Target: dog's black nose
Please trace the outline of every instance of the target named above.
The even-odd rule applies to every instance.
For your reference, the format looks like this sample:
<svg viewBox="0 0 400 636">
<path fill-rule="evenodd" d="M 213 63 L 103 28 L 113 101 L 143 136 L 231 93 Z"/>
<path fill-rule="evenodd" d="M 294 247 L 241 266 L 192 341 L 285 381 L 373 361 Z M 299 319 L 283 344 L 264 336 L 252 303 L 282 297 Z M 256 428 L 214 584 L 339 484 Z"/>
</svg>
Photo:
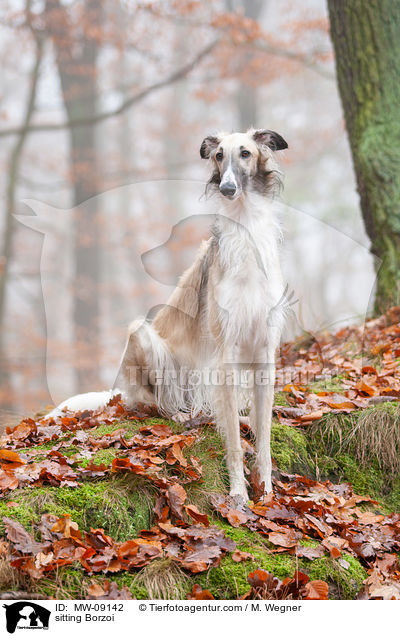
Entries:
<svg viewBox="0 0 400 636">
<path fill-rule="evenodd" d="M 233 196 L 236 192 L 236 186 L 232 183 L 227 182 L 229 183 L 220 184 L 220 192 L 225 196 Z"/>
</svg>

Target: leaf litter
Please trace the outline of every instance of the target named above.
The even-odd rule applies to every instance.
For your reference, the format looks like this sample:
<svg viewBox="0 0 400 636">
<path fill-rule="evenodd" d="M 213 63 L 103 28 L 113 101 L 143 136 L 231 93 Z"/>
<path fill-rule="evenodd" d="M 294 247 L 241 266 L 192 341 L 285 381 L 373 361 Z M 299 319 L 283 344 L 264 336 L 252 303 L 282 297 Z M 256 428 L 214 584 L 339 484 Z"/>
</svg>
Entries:
<svg viewBox="0 0 400 636">
<path fill-rule="evenodd" d="M 78 487 L 83 480 L 104 478 L 111 473 L 126 472 L 139 475 L 150 482 L 159 492 L 154 508 L 155 526 L 122 543 L 115 541 L 100 528 L 82 531 L 69 516 L 42 515 L 36 539 L 17 522 L 7 517 L 3 519 L 10 548 L 11 565 L 36 580 L 63 566 L 79 563 L 88 575 L 137 570 L 162 557 L 168 557 L 189 573 L 196 574 L 218 566 L 225 555 L 230 553 L 234 561 L 254 560 L 254 556 L 239 549 L 220 527 L 211 524 L 209 516 L 187 501 L 185 485 L 202 480 L 201 465 L 197 458 L 183 453 L 192 446 L 210 420 L 204 416 L 188 420 L 186 430 L 178 435 L 166 424 L 144 425 L 128 440 L 124 426 L 100 438 L 92 436 L 92 428 L 125 420 L 143 420 L 159 415 L 155 407 L 139 405 L 135 411 L 127 411 L 119 396 L 114 396 L 105 408 L 44 420 L 25 419 L 15 427 L 6 429 L 6 435 L 1 439 L 0 462 L 0 496 L 20 488 L 41 486 Z M 397 557 L 400 547 L 400 514 L 385 515 L 365 509 L 365 505 L 378 506 L 371 498 L 356 495 L 350 485 L 315 481 L 304 476 L 279 473 L 274 479 L 274 492 L 263 497 L 262 486 L 252 474 L 254 500 L 247 504 L 224 495 L 212 496 L 214 511 L 235 528 L 244 527 L 265 537 L 272 552 L 285 552 L 311 561 L 327 554 L 344 568 L 349 567 L 344 555 L 354 555 L 367 569 L 368 576 L 359 595 L 362 599 L 400 599 L 400 569 Z M 289 406 L 275 406 L 280 422 L 293 426 L 306 426 L 328 412 L 340 413 L 364 408 L 380 401 L 400 398 L 400 308 L 393 308 L 384 316 L 367 322 L 364 327 L 346 327 L 336 334 L 326 334 L 311 346 L 299 349 L 292 344 L 283 345 L 278 364 L 278 378 L 289 371 L 297 380 L 283 386 Z M 280 580 L 264 570 L 256 569 L 248 577 L 249 589 L 243 598 L 300 599 L 328 599 L 328 584 L 323 581 L 313 581 L 304 573 L 297 570 L 293 577 Z M 132 598 L 127 588 L 119 589 L 115 582 L 106 579 L 87 586 L 87 598 L 100 599 Z M 341 390 L 312 392 L 302 382 L 306 374 L 333 375 L 333 371 L 341 374 Z M 117 455 L 109 466 L 93 463 L 98 450 L 114 448 Z M 188 598 L 202 600 L 214 598 L 210 592 L 195 584 Z M 353 356 L 362 350 L 372 357 L 379 355 L 382 361 L 379 367 Z M 343 345 L 351 340 L 358 349 L 345 353 Z M 305 538 L 320 541 L 315 547 L 303 546 Z M 67 446 L 77 450 L 65 456 L 62 451 Z M 40 449 L 49 442 L 57 442 L 50 450 Z M 169 468 L 167 477 L 163 468 Z"/>
<path fill-rule="evenodd" d="M 306 426 L 319 419 L 327 412 L 338 413 L 348 413 L 358 409 L 364 409 L 380 402 L 400 400 L 400 307 L 392 307 L 387 313 L 377 318 L 366 321 L 364 325 L 345 327 L 335 334 L 324 332 L 310 345 L 298 347 L 299 343 L 286 343 L 282 345 L 277 363 L 277 382 L 286 394 L 288 406 L 275 406 L 274 409 L 280 422 L 293 426 Z M 335 391 L 322 390 L 315 392 L 310 390 L 309 383 L 313 380 L 328 380 L 340 375 L 342 386 Z M 379 364 L 373 362 L 379 355 Z"/>
</svg>

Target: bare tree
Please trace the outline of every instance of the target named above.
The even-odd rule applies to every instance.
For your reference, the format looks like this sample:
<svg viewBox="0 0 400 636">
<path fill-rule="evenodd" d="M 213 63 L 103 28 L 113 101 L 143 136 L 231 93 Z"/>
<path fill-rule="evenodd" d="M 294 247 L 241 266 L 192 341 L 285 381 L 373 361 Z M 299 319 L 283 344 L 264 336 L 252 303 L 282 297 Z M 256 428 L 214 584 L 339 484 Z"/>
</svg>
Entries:
<svg viewBox="0 0 400 636">
<path fill-rule="evenodd" d="M 148 97 L 149 95 L 166 87 L 186 77 L 194 69 L 198 66 L 203 59 L 210 55 L 220 42 L 220 38 L 216 38 L 197 53 L 190 61 L 179 68 L 166 77 L 142 89 L 133 95 L 126 98 L 118 107 L 89 115 L 81 116 L 71 119 L 66 122 L 54 123 L 47 122 L 45 123 L 32 124 L 27 128 L 28 132 L 62 131 L 75 127 L 89 126 L 98 124 L 106 120 L 117 117 Z M 19 125 L 11 127 L 0 129 L 0 138 L 15 135 L 20 133 L 22 129 Z"/>
<path fill-rule="evenodd" d="M 236 93 L 236 100 L 238 111 L 238 124 L 239 130 L 245 131 L 252 126 L 256 126 L 258 117 L 257 109 L 258 101 L 257 87 L 250 83 L 241 82 Z M 266 2 L 263 0 L 226 0 L 227 7 L 230 12 L 241 10 L 245 16 L 253 20 L 259 20 L 262 12 L 265 8 Z M 254 56 L 255 51 L 249 51 L 242 56 L 241 62 L 244 67 L 249 64 Z"/>
<path fill-rule="evenodd" d="M 99 191 L 99 185 L 96 161 L 96 130 L 94 126 L 69 126 L 70 154 L 70 166 L 72 181 L 74 207 L 86 202 L 74 219 L 74 239 L 75 283 L 73 291 L 73 311 L 75 335 L 75 344 L 83 354 L 84 366 L 78 364 L 76 382 L 78 390 L 94 389 L 99 381 L 99 315 L 100 311 L 99 294 L 100 270 L 99 250 L 100 234 L 99 215 L 96 202 L 93 198 Z M 97 70 L 97 61 L 101 44 L 98 39 L 96 27 L 101 26 L 103 9 L 102 3 L 97 0 L 83 0 L 80 24 L 72 24 L 67 8 L 57 0 L 47 0 L 46 7 L 47 28 L 53 42 L 64 103 L 69 123 L 75 120 L 83 120 L 96 114 L 98 105 Z"/>
</svg>

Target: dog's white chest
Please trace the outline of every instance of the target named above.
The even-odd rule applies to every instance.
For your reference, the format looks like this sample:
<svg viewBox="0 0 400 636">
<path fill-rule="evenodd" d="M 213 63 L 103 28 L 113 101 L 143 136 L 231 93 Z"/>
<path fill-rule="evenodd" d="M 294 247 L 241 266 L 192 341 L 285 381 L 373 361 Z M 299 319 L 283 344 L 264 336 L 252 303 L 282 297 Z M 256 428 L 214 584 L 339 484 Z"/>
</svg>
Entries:
<svg viewBox="0 0 400 636">
<path fill-rule="evenodd" d="M 278 313 L 283 294 L 283 286 L 280 269 L 276 236 L 270 227 L 260 224 L 259 226 L 248 228 L 238 225 L 221 236 L 218 255 L 223 274 L 217 286 L 216 297 L 226 336 L 232 343 L 244 343 L 248 340 L 253 342 L 265 340 L 267 335 L 267 324 L 271 321 L 273 313 Z"/>
</svg>

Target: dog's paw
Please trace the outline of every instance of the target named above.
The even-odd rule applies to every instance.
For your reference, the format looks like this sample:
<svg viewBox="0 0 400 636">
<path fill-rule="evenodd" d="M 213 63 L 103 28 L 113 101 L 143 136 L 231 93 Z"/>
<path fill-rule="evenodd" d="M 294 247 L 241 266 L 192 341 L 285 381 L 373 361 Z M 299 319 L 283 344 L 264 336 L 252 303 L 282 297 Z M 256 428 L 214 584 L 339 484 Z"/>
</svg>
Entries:
<svg viewBox="0 0 400 636">
<path fill-rule="evenodd" d="M 273 490 L 271 479 L 271 478 L 269 475 L 268 477 L 260 478 L 260 484 L 263 484 L 263 491 L 264 495 L 271 493 Z"/>
<path fill-rule="evenodd" d="M 230 496 L 233 498 L 236 503 L 247 503 L 249 500 L 247 489 L 244 487 L 240 488 L 231 488 L 230 492 Z"/>
</svg>

